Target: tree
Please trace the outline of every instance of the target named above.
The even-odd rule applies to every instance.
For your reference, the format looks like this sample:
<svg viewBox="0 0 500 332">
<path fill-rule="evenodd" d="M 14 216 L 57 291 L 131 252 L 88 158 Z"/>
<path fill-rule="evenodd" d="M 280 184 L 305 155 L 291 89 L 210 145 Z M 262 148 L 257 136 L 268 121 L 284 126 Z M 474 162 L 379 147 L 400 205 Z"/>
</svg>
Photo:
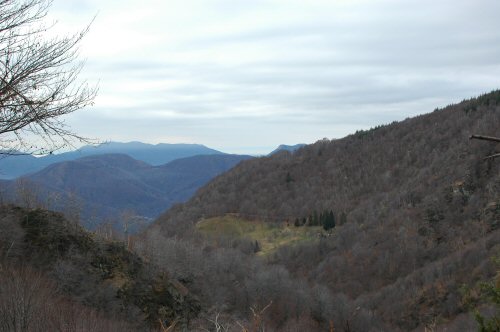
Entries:
<svg viewBox="0 0 500 332">
<path fill-rule="evenodd" d="M 478 330 L 481 332 L 493 332 L 500 331 L 500 270 L 497 270 L 497 274 L 495 280 L 492 282 L 484 282 L 479 285 L 479 294 L 482 300 L 488 302 L 495 307 L 495 312 L 489 317 L 485 316 L 477 309 L 474 310 L 474 316 L 479 326 Z M 466 294 L 465 294 L 464 298 L 466 302 L 470 302 L 470 297 L 471 289 L 465 289 Z M 492 261 L 500 268 L 500 257 L 493 257 Z"/>
<path fill-rule="evenodd" d="M 142 229 L 147 225 L 147 219 L 138 215 L 134 210 L 130 209 L 126 209 L 121 213 L 119 222 L 118 222 L 122 229 L 127 249 L 131 249 L 131 234 L 138 232 Z"/>
<path fill-rule="evenodd" d="M 53 0 L 0 0 L 0 148 L 3 154 L 17 154 L 21 153 L 38 154 L 46 154 L 72 144 L 76 141 L 90 141 L 71 131 L 60 117 L 93 104 L 98 88 L 89 86 L 87 82 L 78 80 L 78 76 L 83 66 L 82 62 L 77 60 L 79 43 L 86 34 L 89 27 L 78 33 L 70 36 L 53 38 L 44 38 L 45 33 L 53 26 L 46 26 L 43 21 Z"/>
<path fill-rule="evenodd" d="M 62 202 L 62 211 L 66 218 L 70 221 L 76 225 L 80 223 L 81 219 L 82 212 L 84 211 L 84 202 L 77 192 L 72 190 L 67 192 Z"/>
<path fill-rule="evenodd" d="M 41 193 L 40 188 L 37 184 L 26 178 L 18 178 L 15 182 L 15 187 L 16 197 L 15 201 L 21 206 L 26 207 L 24 208 L 31 209 L 38 208 L 42 206 L 41 201 Z"/>
<path fill-rule="evenodd" d="M 335 217 L 333 211 L 327 212 L 325 210 L 325 220 L 323 224 L 323 228 L 327 231 L 335 227 Z"/>
</svg>

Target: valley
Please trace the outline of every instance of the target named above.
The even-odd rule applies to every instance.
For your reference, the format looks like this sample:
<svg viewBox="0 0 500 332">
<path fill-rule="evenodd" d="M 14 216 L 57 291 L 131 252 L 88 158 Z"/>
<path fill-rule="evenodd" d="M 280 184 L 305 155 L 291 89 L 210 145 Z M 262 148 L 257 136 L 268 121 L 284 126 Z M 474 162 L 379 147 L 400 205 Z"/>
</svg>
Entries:
<svg viewBox="0 0 500 332">
<path fill-rule="evenodd" d="M 500 0 L 456 1 L 271 1 L 210 1 L 172 0 L 166 1 L 0 0 L 0 332 L 500 332 Z"/>
<path fill-rule="evenodd" d="M 163 211 L 174 204 L 183 202 L 192 196 L 196 190 L 211 179 L 240 162 L 252 157 L 226 154 L 200 155 L 177 159 L 163 165 L 153 166 L 124 154 L 99 154 L 68 161 L 55 163 L 36 173 L 11 181 L 3 180 L 3 200 L 9 202 L 17 202 L 29 200 L 31 206 L 45 207 L 64 212 L 77 209 L 82 222 L 86 227 L 95 228 L 106 222 L 114 224 L 119 228 L 120 217 L 125 214 L 132 216 L 143 225 L 136 225 L 142 228 Z M 67 203 L 73 201 L 73 206 Z"/>
<path fill-rule="evenodd" d="M 498 308 L 485 289 L 496 294 L 499 269 L 494 260 L 500 255 L 499 190 L 497 184 L 500 172 L 498 161 L 484 157 L 499 152 L 496 144 L 469 140 L 470 134 L 494 135 L 500 127 L 500 91 L 493 92 L 420 116 L 363 131 L 335 140 L 324 139 L 290 152 L 285 149 L 267 156 L 255 157 L 219 154 L 181 158 L 164 165 L 154 166 L 122 154 L 103 154 L 54 164 L 25 178 L 40 184 L 40 197 L 48 197 L 48 189 L 62 192 L 72 187 L 91 206 L 104 206 L 110 216 L 127 207 L 156 219 L 137 233 L 81 230 L 70 217 L 42 210 L 37 205 L 21 208 L 5 205 L 0 221 L 4 224 L 0 247 L 9 264 L 25 256 L 30 267 L 43 273 L 43 277 L 63 285 L 58 294 L 102 313 L 115 324 L 132 324 L 129 330 L 175 325 L 179 331 L 200 331 L 223 327 L 231 332 L 257 326 L 257 331 L 323 331 L 333 328 L 340 331 L 372 331 L 475 330 L 478 324 L 471 311 L 486 319 L 497 319 Z M 85 280 L 86 287 L 102 288 L 104 303 L 92 292 L 76 287 L 74 279 Z M 176 193 L 180 203 L 174 205 L 164 198 L 165 193 Z M 86 266 L 84 275 L 76 273 L 75 265 Z M 28 228 L 24 220 L 38 219 Z M 153 288 L 143 288 L 144 282 Z"/>
</svg>

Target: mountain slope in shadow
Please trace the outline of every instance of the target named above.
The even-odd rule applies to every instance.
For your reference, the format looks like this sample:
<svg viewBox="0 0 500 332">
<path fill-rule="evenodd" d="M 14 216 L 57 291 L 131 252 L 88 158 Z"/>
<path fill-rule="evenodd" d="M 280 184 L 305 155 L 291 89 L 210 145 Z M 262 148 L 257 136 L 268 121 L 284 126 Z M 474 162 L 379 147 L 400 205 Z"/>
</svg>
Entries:
<svg viewBox="0 0 500 332">
<path fill-rule="evenodd" d="M 3 156 L 0 160 L 0 179 L 12 179 L 21 176 L 37 172 L 48 166 L 59 162 L 75 160 L 81 158 L 89 156 L 107 154 L 125 154 L 135 159 L 140 160 L 155 166 L 161 165 L 177 159 L 200 155 L 219 155 L 224 153 L 199 144 L 167 144 L 163 143 L 154 145 L 138 142 L 130 142 L 126 143 L 116 142 L 110 142 L 94 146 L 85 146 L 75 151 L 58 154 L 52 154 L 40 157 L 36 157 L 29 155 Z"/>
<path fill-rule="evenodd" d="M 54 207 L 59 210 L 64 209 L 64 205 L 68 195 L 74 195 L 83 202 L 82 212 L 85 217 L 102 219 L 108 217 L 118 218 L 125 210 L 146 218 L 153 218 L 157 216 L 167 208 L 176 203 L 182 202 L 190 198 L 198 188 L 214 177 L 226 171 L 241 161 L 252 157 L 246 156 L 221 154 L 189 157 L 176 160 L 161 166 L 153 166 L 123 154 L 103 154 L 53 164 L 38 172 L 23 178 L 27 180 L 47 197 L 52 193 L 58 193 L 62 196 L 60 204 L 54 202 Z M 15 192 L 16 181 L 9 181 L 10 192 Z"/>
</svg>

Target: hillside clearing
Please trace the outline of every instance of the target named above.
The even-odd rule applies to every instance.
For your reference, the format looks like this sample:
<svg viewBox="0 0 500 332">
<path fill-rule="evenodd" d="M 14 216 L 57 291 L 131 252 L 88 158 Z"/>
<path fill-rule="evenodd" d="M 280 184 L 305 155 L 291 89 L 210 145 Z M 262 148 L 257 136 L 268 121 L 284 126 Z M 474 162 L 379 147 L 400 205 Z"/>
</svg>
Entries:
<svg viewBox="0 0 500 332">
<path fill-rule="evenodd" d="M 213 239 L 221 238 L 233 238 L 231 239 L 245 238 L 258 242 L 260 250 L 257 254 L 264 256 L 269 254 L 282 247 L 296 245 L 301 243 L 317 241 L 322 236 L 328 234 L 319 226 L 307 226 L 296 227 L 291 223 L 275 223 L 265 222 L 258 220 L 246 220 L 236 215 L 228 214 L 222 217 L 216 217 L 200 220 L 196 225 L 196 229 L 203 234 Z"/>
</svg>

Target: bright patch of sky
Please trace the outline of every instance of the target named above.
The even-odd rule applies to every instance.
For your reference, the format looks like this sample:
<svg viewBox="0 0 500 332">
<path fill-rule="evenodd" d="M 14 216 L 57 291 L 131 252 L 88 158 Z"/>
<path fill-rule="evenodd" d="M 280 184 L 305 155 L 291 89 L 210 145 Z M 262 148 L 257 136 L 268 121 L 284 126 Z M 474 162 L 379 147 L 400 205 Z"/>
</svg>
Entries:
<svg viewBox="0 0 500 332">
<path fill-rule="evenodd" d="M 74 113 L 67 122 L 79 134 L 104 140 L 158 143 L 200 143 L 226 152 L 241 153 L 267 153 L 280 144 L 311 143 L 324 137 L 339 138 L 355 131 L 429 112 L 436 108 L 500 88 L 500 0 L 404 0 L 255 0 L 146 0 L 140 1 L 54 0 L 49 19 L 58 21 L 53 33 L 64 34 L 80 31 L 96 16 L 81 48 L 81 54 L 87 63 L 81 75 L 93 83 L 99 81 L 100 90 L 94 107 Z"/>
</svg>

